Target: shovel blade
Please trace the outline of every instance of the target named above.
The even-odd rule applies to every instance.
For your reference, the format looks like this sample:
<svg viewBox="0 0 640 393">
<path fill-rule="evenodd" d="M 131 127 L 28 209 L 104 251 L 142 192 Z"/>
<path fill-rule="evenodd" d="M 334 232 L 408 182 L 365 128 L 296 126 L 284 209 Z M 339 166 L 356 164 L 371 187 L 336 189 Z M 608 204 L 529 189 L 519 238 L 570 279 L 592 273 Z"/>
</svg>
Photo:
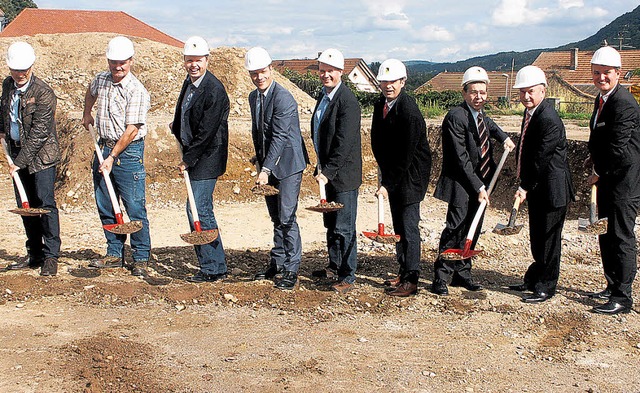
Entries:
<svg viewBox="0 0 640 393">
<path fill-rule="evenodd" d="M 493 231 L 493 233 L 506 236 L 510 235 L 514 235 L 519 233 L 523 227 L 523 225 L 521 224 L 512 226 L 501 224 L 497 224 Z"/>
<path fill-rule="evenodd" d="M 141 230 L 143 226 L 141 221 L 132 221 L 120 224 L 116 223 L 117 224 L 111 224 L 103 225 L 103 228 L 108 231 L 117 234 L 129 234 L 137 232 Z"/>
<path fill-rule="evenodd" d="M 187 243 L 195 245 L 202 245 L 210 243 L 217 239 L 219 233 L 218 229 L 210 229 L 212 230 L 195 231 L 185 234 L 180 235 L 181 239 Z"/>
<path fill-rule="evenodd" d="M 387 234 L 376 232 L 370 232 L 362 231 L 363 235 L 369 239 L 379 243 L 386 244 L 394 244 L 400 241 L 400 236 L 393 234 Z"/>
<path fill-rule="evenodd" d="M 463 254 L 463 250 L 461 249 L 447 249 L 440 254 L 440 257 L 445 260 L 460 260 L 464 259 Z"/>
<path fill-rule="evenodd" d="M 321 203 L 315 206 L 308 207 L 305 209 L 316 212 L 325 213 L 336 211 L 342 208 L 343 208 L 343 204 L 339 203 L 331 202 L 324 202 L 326 203 Z"/>
<path fill-rule="evenodd" d="M 583 232 L 592 234 L 601 235 L 606 233 L 608 229 L 608 218 L 603 218 L 598 220 L 592 223 L 587 219 L 583 219 L 579 218 L 579 230 Z"/>
<path fill-rule="evenodd" d="M 462 259 L 472 258 L 483 254 L 485 252 L 482 250 L 468 250 L 465 252 L 463 252 L 462 257 Z"/>
<path fill-rule="evenodd" d="M 38 208 L 15 208 L 17 209 L 13 209 L 9 210 L 9 212 L 23 216 L 38 216 L 50 213 L 50 210 L 46 209 Z"/>
</svg>

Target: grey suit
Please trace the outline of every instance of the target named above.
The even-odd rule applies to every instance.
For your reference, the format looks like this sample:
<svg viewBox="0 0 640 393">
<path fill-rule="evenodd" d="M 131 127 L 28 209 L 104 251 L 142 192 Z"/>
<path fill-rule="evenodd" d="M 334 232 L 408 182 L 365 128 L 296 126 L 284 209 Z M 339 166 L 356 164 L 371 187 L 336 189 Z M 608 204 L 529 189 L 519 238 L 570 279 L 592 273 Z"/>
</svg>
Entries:
<svg viewBox="0 0 640 393">
<path fill-rule="evenodd" d="M 279 195 L 265 197 L 268 211 L 274 226 L 274 245 L 270 254 L 270 264 L 280 269 L 298 273 L 302 252 L 300 233 L 296 218 L 296 214 L 303 171 L 309 161 L 301 133 L 296 102 L 291 93 L 273 81 L 264 99 L 263 120 L 263 132 L 260 132 L 258 102 L 259 98 L 257 89 L 248 94 L 252 117 L 252 136 L 257 159 L 261 167 L 272 171 L 268 182 L 279 190 Z"/>
</svg>

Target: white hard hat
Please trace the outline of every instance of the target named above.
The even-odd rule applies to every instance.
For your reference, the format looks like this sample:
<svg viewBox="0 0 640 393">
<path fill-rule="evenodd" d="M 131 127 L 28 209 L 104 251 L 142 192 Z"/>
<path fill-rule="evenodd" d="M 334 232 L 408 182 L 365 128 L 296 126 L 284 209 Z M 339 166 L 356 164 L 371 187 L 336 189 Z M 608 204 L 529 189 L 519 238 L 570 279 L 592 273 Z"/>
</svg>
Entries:
<svg viewBox="0 0 640 393">
<path fill-rule="evenodd" d="M 378 81 L 394 81 L 408 77 L 407 76 L 406 67 L 402 62 L 396 59 L 387 59 L 381 64 L 379 68 L 377 77 Z"/>
<path fill-rule="evenodd" d="M 483 82 L 487 84 L 489 83 L 489 78 L 487 72 L 482 68 L 478 66 L 473 66 L 468 69 L 464 72 L 463 79 L 461 84 L 463 87 L 469 83 L 478 82 Z"/>
<path fill-rule="evenodd" d="M 107 50 L 106 55 L 107 59 L 117 61 L 121 61 L 126 60 L 130 58 L 134 55 L 134 48 L 133 44 L 131 40 L 122 36 L 118 36 L 110 40 Z"/>
<path fill-rule="evenodd" d="M 33 47 L 29 44 L 25 42 L 19 41 L 21 42 L 16 42 L 10 45 L 7 52 L 6 61 L 7 65 L 10 69 L 17 70 L 26 70 L 30 68 L 34 63 L 36 58 Z"/>
<path fill-rule="evenodd" d="M 344 57 L 342 53 L 336 49 L 330 48 L 321 53 L 321 54 L 318 58 L 319 62 L 332 66 L 341 70 L 344 70 Z"/>
<path fill-rule="evenodd" d="M 253 47 L 247 51 L 245 58 L 245 68 L 249 71 L 254 71 L 264 69 L 272 63 L 272 59 L 268 53 L 264 48 L 260 47 Z"/>
<path fill-rule="evenodd" d="M 621 56 L 617 50 L 610 46 L 605 46 L 598 49 L 594 54 L 590 62 L 592 64 L 608 66 L 618 68 L 622 68 L 621 61 Z"/>
<path fill-rule="evenodd" d="M 518 71 L 513 88 L 517 89 L 530 87 L 542 84 L 546 86 L 547 84 L 545 73 L 537 66 L 530 65 L 524 67 Z"/>
<path fill-rule="evenodd" d="M 204 38 L 197 36 L 193 36 L 188 38 L 184 45 L 183 56 L 208 56 L 210 53 L 210 49 L 208 44 Z"/>
</svg>

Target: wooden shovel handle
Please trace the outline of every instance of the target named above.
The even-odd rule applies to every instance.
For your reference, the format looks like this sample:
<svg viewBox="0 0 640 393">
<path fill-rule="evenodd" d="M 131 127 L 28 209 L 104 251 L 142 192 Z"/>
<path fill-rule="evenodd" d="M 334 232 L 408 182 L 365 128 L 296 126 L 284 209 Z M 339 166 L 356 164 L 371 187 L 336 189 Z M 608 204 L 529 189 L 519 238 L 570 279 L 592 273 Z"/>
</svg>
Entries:
<svg viewBox="0 0 640 393">
<path fill-rule="evenodd" d="M 520 197 L 516 197 L 513 205 L 508 223 L 508 227 L 513 227 L 515 224 L 516 219 L 519 208 L 521 202 L 521 198 Z"/>
<path fill-rule="evenodd" d="M 596 205 L 597 201 L 597 186 L 598 185 L 594 184 L 591 186 L 591 190 L 590 211 L 590 223 L 592 224 L 597 221 L 597 209 Z"/>
<path fill-rule="evenodd" d="M 122 213 L 120 208 L 118 199 L 115 193 L 115 191 L 108 172 L 102 172 L 105 182 L 116 217 L 121 217 Z M 98 144 L 97 135 L 93 126 L 94 125 L 89 124 L 89 129 L 94 145 L 95 152 L 100 165 L 105 161 L 102 155 L 102 152 Z"/>
</svg>

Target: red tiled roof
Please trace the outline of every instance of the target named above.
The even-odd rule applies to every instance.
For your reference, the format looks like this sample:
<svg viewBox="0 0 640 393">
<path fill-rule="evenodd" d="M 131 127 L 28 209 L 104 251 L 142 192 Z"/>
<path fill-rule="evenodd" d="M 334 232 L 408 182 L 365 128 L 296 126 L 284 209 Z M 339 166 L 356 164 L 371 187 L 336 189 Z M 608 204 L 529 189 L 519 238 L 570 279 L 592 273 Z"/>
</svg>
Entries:
<svg viewBox="0 0 640 393">
<path fill-rule="evenodd" d="M 308 72 L 315 73 L 318 69 L 318 59 L 293 59 L 291 60 L 274 60 L 273 63 L 274 68 L 280 72 L 282 72 L 286 68 L 304 75 Z M 345 74 L 349 73 L 364 59 L 358 58 L 350 58 L 344 59 L 345 63 Z"/>
<path fill-rule="evenodd" d="M 594 51 L 577 51 L 577 67 L 572 70 L 572 59 L 575 51 L 571 51 L 542 52 L 532 64 L 547 72 L 554 72 L 571 85 L 593 85 L 591 73 L 590 61 L 593 55 Z M 620 82 L 624 85 L 635 84 L 640 84 L 640 76 L 637 75 L 628 79 L 625 78 L 626 74 L 630 71 L 640 68 L 640 50 L 624 50 L 620 52 L 622 61 L 621 78 Z"/>
<path fill-rule="evenodd" d="M 121 11 L 87 11 L 26 8 L 0 33 L 0 37 L 32 36 L 38 34 L 104 32 L 113 33 L 143 38 L 173 46 L 182 47 L 182 42 L 141 21 Z"/>
<path fill-rule="evenodd" d="M 416 93 L 421 94 L 430 91 L 441 91 L 450 90 L 459 91 L 462 89 L 461 84 L 464 72 L 447 72 L 445 71 L 438 74 L 421 86 L 416 89 Z M 517 96 L 517 90 L 512 88 L 513 84 L 510 74 L 494 71 L 488 72 L 490 82 L 487 86 L 488 97 L 490 101 L 494 101 L 501 96 L 505 96 L 505 90 L 513 97 Z M 509 75 L 508 78 L 502 75 Z"/>
</svg>

